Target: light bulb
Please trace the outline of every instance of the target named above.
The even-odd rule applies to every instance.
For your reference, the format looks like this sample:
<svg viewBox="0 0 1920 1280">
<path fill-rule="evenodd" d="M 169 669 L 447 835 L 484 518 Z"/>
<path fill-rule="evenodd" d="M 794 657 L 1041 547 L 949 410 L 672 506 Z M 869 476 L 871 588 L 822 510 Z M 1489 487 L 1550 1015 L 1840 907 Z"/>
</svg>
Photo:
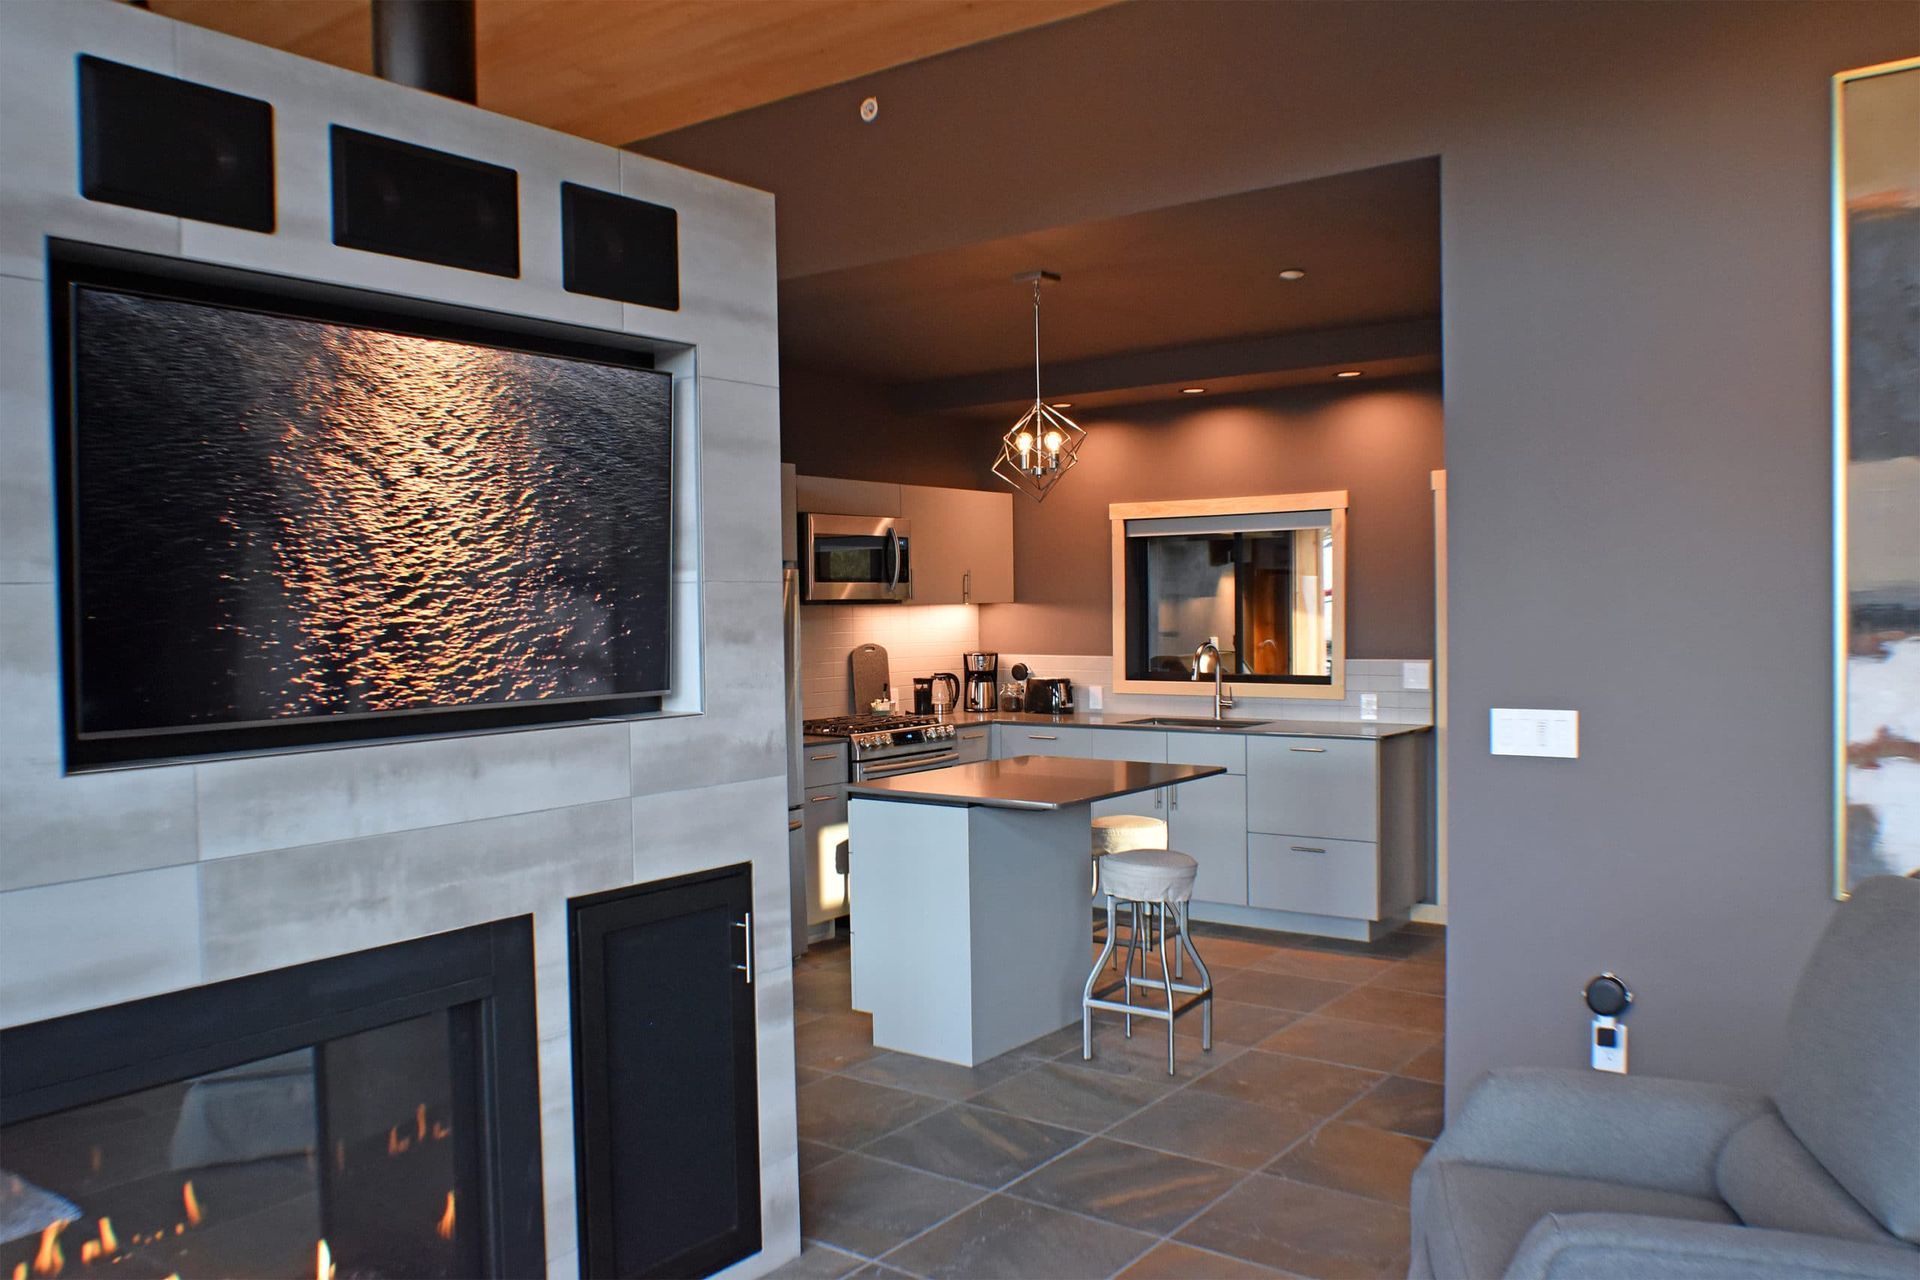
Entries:
<svg viewBox="0 0 1920 1280">
<path fill-rule="evenodd" d="M 1047 432 L 1044 438 L 1046 450 L 1050 453 L 1058 453 L 1064 441 L 1064 435 L 1056 430 Z"/>
<path fill-rule="evenodd" d="M 1031 432 L 1021 431 L 1015 438 L 1014 442 L 1017 449 L 1024 453 L 1032 449 L 1034 442 L 1034 438 Z"/>
</svg>

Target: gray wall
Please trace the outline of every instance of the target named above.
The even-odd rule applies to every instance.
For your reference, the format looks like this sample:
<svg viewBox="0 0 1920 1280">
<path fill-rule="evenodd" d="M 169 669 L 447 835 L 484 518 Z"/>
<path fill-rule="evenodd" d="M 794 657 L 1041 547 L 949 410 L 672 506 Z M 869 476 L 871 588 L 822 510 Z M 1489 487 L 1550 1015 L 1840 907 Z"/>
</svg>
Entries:
<svg viewBox="0 0 1920 1280">
<path fill-rule="evenodd" d="M 753 1275 L 797 1253 L 798 1225 L 781 686 L 773 206 L 767 195 L 101 0 L 55 4 L 0 4 L 0 1025 L 12 1025 L 523 913 L 534 915 L 542 1127 L 550 1275 L 576 1272 L 566 898 L 749 859 L 755 873 L 764 1253 L 738 1267 Z M 54 235 L 543 317 L 651 338 L 676 390 L 676 709 L 704 714 L 63 776 L 60 757 L 43 237 Z M 74 56 L 81 51 L 265 98 L 274 105 L 280 227 L 268 236 L 81 200 L 76 193 Z M 509 280 L 336 248 L 328 238 L 327 125 L 333 121 L 513 166 L 520 170 L 523 276 Z M 684 309 L 670 314 L 565 292 L 559 285 L 559 182 L 564 179 L 669 204 L 680 210 Z"/>
<path fill-rule="evenodd" d="M 1125 5 L 648 142 L 647 151 L 750 181 L 777 193 L 783 275 L 798 275 L 1426 155 L 1441 156 L 1448 468 L 1451 488 L 1450 1096 L 1492 1065 L 1582 1061 L 1581 979 L 1612 966 L 1637 988 L 1633 1064 L 1641 1071 L 1764 1083 L 1775 1072 L 1792 978 L 1830 912 L 1827 79 L 1835 71 L 1915 53 L 1914 7 L 1898 3 Z M 1491 705 L 1579 707 L 1584 757 L 1574 762 L 1489 757 L 1486 712 Z M 867 92 L 886 103 L 880 124 L 853 144 L 852 103 Z"/>
</svg>

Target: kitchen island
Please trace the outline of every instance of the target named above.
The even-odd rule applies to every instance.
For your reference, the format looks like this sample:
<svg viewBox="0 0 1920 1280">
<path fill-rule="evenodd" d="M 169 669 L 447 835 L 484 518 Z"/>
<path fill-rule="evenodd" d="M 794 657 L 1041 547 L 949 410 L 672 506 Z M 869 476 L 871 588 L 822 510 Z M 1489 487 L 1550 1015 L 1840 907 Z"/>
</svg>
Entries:
<svg viewBox="0 0 1920 1280">
<path fill-rule="evenodd" d="M 1024 755 L 861 782 L 848 786 L 850 847 L 857 852 L 849 870 L 854 1007 L 872 1013 L 874 1045 L 971 1067 L 1079 1019 L 1080 997 L 1090 963 L 1090 846 L 1093 803 L 1222 774 L 1223 767 Z"/>
</svg>

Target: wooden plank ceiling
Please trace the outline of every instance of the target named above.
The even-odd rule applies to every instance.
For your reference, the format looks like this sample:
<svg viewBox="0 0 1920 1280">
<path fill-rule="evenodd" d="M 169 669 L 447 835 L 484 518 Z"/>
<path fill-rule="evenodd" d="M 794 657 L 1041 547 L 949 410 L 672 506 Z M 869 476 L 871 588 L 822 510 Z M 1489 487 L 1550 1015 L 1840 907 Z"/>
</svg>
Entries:
<svg viewBox="0 0 1920 1280">
<path fill-rule="evenodd" d="M 607 144 L 624 144 L 1105 6 L 1115 0 L 477 0 L 479 106 Z M 155 12 L 354 70 L 371 73 L 369 0 L 149 0 Z"/>
</svg>

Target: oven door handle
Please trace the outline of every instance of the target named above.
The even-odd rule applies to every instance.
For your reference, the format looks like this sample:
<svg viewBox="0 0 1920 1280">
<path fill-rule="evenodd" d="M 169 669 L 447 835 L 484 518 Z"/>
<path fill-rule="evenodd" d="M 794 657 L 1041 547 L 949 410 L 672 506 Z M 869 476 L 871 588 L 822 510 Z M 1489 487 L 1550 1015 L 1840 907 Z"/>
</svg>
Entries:
<svg viewBox="0 0 1920 1280">
<path fill-rule="evenodd" d="M 894 774 L 914 771 L 956 761 L 959 753 L 953 749 L 939 752 L 924 754 L 900 761 L 861 766 L 859 782 Z"/>
</svg>

